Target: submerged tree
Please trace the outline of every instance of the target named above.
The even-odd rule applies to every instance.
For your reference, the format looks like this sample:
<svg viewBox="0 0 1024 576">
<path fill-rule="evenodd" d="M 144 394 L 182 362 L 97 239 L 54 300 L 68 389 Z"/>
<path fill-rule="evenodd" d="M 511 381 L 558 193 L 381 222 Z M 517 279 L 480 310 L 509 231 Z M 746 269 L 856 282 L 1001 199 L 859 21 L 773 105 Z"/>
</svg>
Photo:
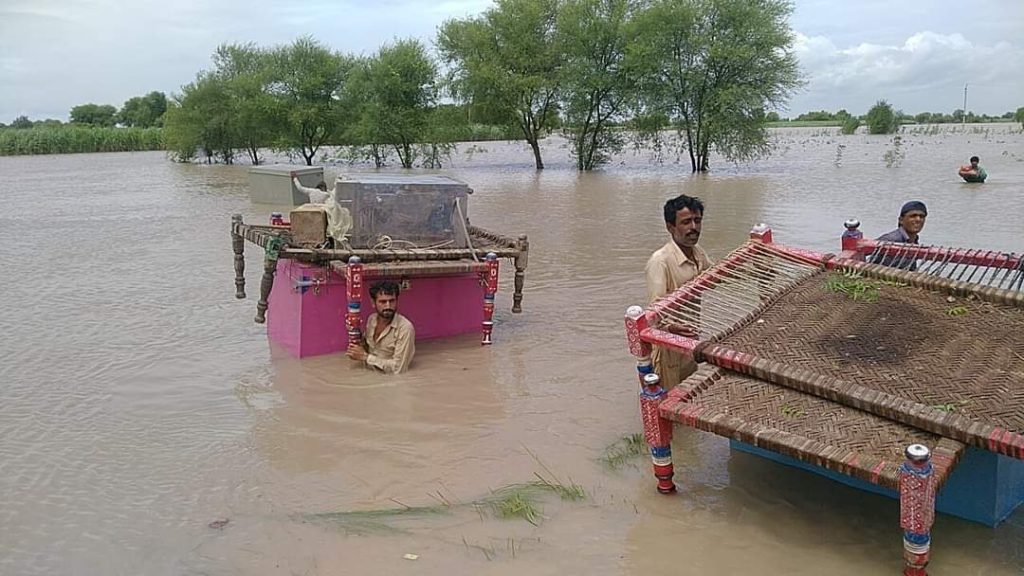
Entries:
<svg viewBox="0 0 1024 576">
<path fill-rule="evenodd" d="M 754 158 L 768 151 L 765 110 L 780 107 L 800 84 L 797 61 L 791 50 L 793 36 L 787 21 L 793 7 L 788 0 L 653 0 L 638 18 L 636 42 L 632 47 L 638 62 L 647 63 L 641 89 L 643 108 L 648 113 L 662 112 L 684 137 L 693 172 L 708 170 L 711 145 L 726 157 L 735 160 Z"/>
<path fill-rule="evenodd" d="M 612 122 L 619 120 L 635 93 L 635 77 L 628 63 L 626 47 L 630 39 L 630 19 L 635 7 L 635 0 L 567 0 L 560 8 L 558 18 L 558 38 L 564 61 L 561 71 L 562 100 L 565 117 L 565 130 L 569 137 L 578 170 L 590 170 L 608 161 L 611 154 L 621 151 L 623 138 L 613 128 Z"/>
<path fill-rule="evenodd" d="M 556 39 L 557 0 L 496 0 L 496 4 L 478 17 L 459 20 L 447 20 L 439 29 L 437 45 L 444 60 L 453 67 L 449 88 L 456 97 L 500 112 L 517 124 L 533 151 L 537 170 L 544 167 L 538 142 L 550 128 L 556 112 L 561 59 Z"/>
<path fill-rule="evenodd" d="M 865 117 L 865 122 L 868 128 L 869 134 L 890 134 L 896 132 L 899 127 L 898 113 L 894 111 L 891 105 L 886 100 L 879 100 L 868 112 Z"/>
<path fill-rule="evenodd" d="M 353 73 L 349 93 L 358 106 L 358 123 L 352 133 L 355 140 L 366 144 L 391 146 L 396 152 L 403 167 L 412 169 L 417 153 L 416 144 L 427 141 L 430 117 L 436 94 L 435 83 L 437 71 L 424 46 L 418 40 L 402 40 L 383 46 L 373 58 L 360 64 Z"/>
<path fill-rule="evenodd" d="M 269 88 L 274 76 L 270 52 L 251 44 L 220 45 L 214 55 L 215 73 L 224 83 L 224 89 L 232 115 L 231 128 L 235 145 L 245 148 L 252 164 L 257 165 L 261 163 L 260 150 L 273 144 L 279 133 L 285 117 L 281 100 L 270 93 Z"/>
<path fill-rule="evenodd" d="M 346 120 L 346 110 L 342 95 L 347 76 L 353 64 L 352 58 L 333 52 L 311 38 L 305 37 L 273 50 L 273 80 L 269 86 L 270 93 L 277 97 L 285 113 L 280 139 L 281 146 L 297 149 L 308 165 L 312 165 L 312 161 L 319 148 L 341 133 Z"/>
<path fill-rule="evenodd" d="M 165 114 L 165 143 L 169 152 L 179 161 L 188 161 L 195 157 L 196 149 L 202 149 L 208 163 L 216 157 L 226 163 L 232 163 L 237 142 L 237 132 L 233 127 L 234 117 L 225 81 L 214 73 L 200 71 L 195 81 L 183 87 L 181 94 L 173 98 Z"/>
</svg>

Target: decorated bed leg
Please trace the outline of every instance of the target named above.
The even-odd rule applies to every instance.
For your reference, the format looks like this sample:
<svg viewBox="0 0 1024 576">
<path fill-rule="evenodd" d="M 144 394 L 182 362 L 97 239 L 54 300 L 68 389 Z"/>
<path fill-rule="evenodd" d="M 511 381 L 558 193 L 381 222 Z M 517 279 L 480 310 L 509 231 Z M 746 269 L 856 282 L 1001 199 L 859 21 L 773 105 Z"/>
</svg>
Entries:
<svg viewBox="0 0 1024 576">
<path fill-rule="evenodd" d="M 244 238 L 235 232 L 235 226 L 242 224 L 242 217 L 239 213 L 232 215 L 232 227 L 231 231 L 232 241 L 232 247 L 234 254 L 234 260 L 236 299 L 245 299 L 244 254 Z"/>
<path fill-rule="evenodd" d="M 929 449 L 925 445 L 913 444 L 906 448 L 905 454 L 907 458 L 900 470 L 900 519 L 903 536 L 905 568 L 903 572 L 904 576 L 927 576 L 926 570 L 930 557 L 930 532 L 934 520 L 936 495 Z"/>
<path fill-rule="evenodd" d="M 260 297 L 257 304 L 257 310 L 255 322 L 260 324 L 265 323 L 269 296 L 273 286 L 279 254 L 283 242 L 280 238 L 274 237 L 269 239 L 267 243 L 264 264 L 264 272 L 261 280 L 260 293 Z"/>
<path fill-rule="evenodd" d="M 482 345 L 488 345 L 492 344 L 492 340 L 494 303 L 495 295 L 498 288 L 498 270 L 499 266 L 497 255 L 493 252 L 486 254 L 486 269 L 484 273 L 484 291 L 483 310 L 482 333 Z"/>
<path fill-rule="evenodd" d="M 346 279 L 346 291 L 348 304 L 345 322 L 349 344 L 362 342 L 361 312 L 361 303 L 363 276 L 363 266 L 358 256 L 353 256 L 349 258 L 345 273 Z"/>
<path fill-rule="evenodd" d="M 514 287 L 512 313 L 521 313 L 522 309 L 521 303 L 522 303 L 525 274 L 528 258 L 529 243 L 527 235 L 520 235 L 518 241 L 521 252 L 514 260 L 515 273 L 514 274 Z"/>
<path fill-rule="evenodd" d="M 852 218 L 844 221 L 844 226 L 845 230 L 841 237 L 841 243 L 842 257 L 852 260 L 865 261 L 864 255 L 859 251 L 859 243 L 863 238 L 863 232 L 859 230 L 861 224 L 859 220 Z"/>
<path fill-rule="evenodd" d="M 653 372 L 653 366 L 651 357 L 652 349 L 650 344 L 642 341 L 639 334 L 647 327 L 647 320 L 642 307 L 634 306 L 627 309 L 625 322 L 630 351 L 637 360 L 637 370 L 641 385 L 640 398 L 640 409 L 643 423 L 644 437 L 651 451 L 654 473 L 658 481 L 657 488 L 660 493 L 667 494 L 675 492 L 676 488 L 673 482 L 674 471 L 671 456 L 672 422 L 659 416 L 658 409 L 666 394 L 660 383 L 660 377 Z"/>
</svg>

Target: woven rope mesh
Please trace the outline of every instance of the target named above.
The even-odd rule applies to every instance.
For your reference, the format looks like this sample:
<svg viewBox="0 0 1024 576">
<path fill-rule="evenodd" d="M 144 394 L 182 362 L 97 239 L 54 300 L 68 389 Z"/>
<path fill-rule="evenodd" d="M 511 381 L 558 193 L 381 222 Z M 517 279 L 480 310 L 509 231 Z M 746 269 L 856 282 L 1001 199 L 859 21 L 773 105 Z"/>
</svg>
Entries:
<svg viewBox="0 0 1024 576">
<path fill-rule="evenodd" d="M 1024 337 L 1024 309 L 963 298 L 950 303 L 942 293 L 872 280 L 848 280 L 872 285 L 874 296 L 837 291 L 828 287 L 836 278 L 821 270 L 793 286 L 753 320 L 722 339 L 725 346 L 798 368 L 857 384 L 938 409 L 1024 433 Z"/>
<path fill-rule="evenodd" d="M 907 445 L 917 443 L 927 446 L 934 452 L 955 460 L 962 452 L 964 445 L 915 428 L 795 390 L 706 365 L 680 385 L 691 392 L 685 403 L 678 405 L 677 413 L 689 407 L 700 415 L 696 427 L 763 447 L 892 488 L 898 487 L 899 466 L 904 460 L 903 452 Z M 949 468 L 938 467 L 940 475 L 948 474 Z"/>
</svg>

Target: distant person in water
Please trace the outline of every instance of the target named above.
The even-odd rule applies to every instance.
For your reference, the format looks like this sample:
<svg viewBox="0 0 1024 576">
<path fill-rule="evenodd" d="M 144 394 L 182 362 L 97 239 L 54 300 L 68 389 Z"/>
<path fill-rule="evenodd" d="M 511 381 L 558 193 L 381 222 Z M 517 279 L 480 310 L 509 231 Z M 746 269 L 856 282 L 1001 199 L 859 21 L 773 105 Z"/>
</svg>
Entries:
<svg viewBox="0 0 1024 576">
<path fill-rule="evenodd" d="M 987 174 L 983 167 L 979 166 L 979 156 L 972 156 L 970 159 L 970 164 L 968 165 L 961 166 L 958 172 L 961 177 L 968 182 L 984 182 L 987 177 Z"/>
<path fill-rule="evenodd" d="M 916 200 L 907 202 L 902 206 L 898 220 L 898 228 L 877 238 L 878 241 L 887 242 L 913 244 L 919 244 L 919 235 L 925 224 L 927 213 L 926 205 L 922 202 Z M 884 256 L 880 254 L 871 259 L 872 263 L 913 271 L 917 270 L 917 263 L 915 258 L 908 256 L 902 256 L 896 255 Z"/>
<path fill-rule="evenodd" d="M 291 172 L 292 181 L 294 185 L 299 191 L 303 192 L 307 195 L 309 203 L 322 204 L 326 202 L 329 198 L 329 194 L 327 191 L 327 186 L 324 181 L 320 181 L 315 188 L 310 188 L 303 185 L 299 180 L 296 172 Z"/>
</svg>

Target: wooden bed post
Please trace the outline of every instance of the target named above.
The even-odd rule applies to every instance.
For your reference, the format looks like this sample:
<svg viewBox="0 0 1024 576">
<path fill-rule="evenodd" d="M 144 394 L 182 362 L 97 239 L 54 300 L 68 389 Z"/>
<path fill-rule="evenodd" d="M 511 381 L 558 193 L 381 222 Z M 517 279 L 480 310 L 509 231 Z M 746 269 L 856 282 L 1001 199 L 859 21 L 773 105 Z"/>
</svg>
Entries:
<svg viewBox="0 0 1024 576">
<path fill-rule="evenodd" d="M 767 301 L 772 293 L 773 283 L 777 275 L 775 270 L 768 264 L 763 267 L 759 267 L 760 274 L 757 280 L 759 299 L 763 302 Z M 764 245 L 768 245 L 773 243 L 773 237 L 772 230 L 766 223 L 759 223 L 753 227 L 749 233 L 749 239 Z"/>
<path fill-rule="evenodd" d="M 268 239 L 264 263 L 264 272 L 261 280 L 260 293 L 260 297 L 257 303 L 257 310 L 255 322 L 261 324 L 265 323 L 269 296 L 273 286 L 280 249 L 283 243 L 281 239 L 277 237 L 272 237 Z"/>
<path fill-rule="evenodd" d="M 904 534 L 903 541 L 905 566 L 903 572 L 904 576 L 927 576 L 926 568 L 930 559 L 930 532 L 934 520 L 936 491 L 929 449 L 922 444 L 912 444 L 905 449 L 906 460 L 900 469 L 900 523 Z"/>
<path fill-rule="evenodd" d="M 658 409 L 666 394 L 660 383 L 660 377 L 653 372 L 653 366 L 651 358 L 652 349 L 650 344 L 641 340 L 640 333 L 647 328 L 647 319 L 641 306 L 632 306 L 627 309 L 625 318 L 626 330 L 630 351 L 637 360 L 637 369 L 641 387 L 639 400 L 645 440 L 650 448 L 654 472 L 658 481 L 657 488 L 660 493 L 669 494 L 677 491 L 673 480 L 674 472 L 671 455 L 672 422 L 659 416 Z"/>
<path fill-rule="evenodd" d="M 864 261 L 864 255 L 858 250 L 860 240 L 863 239 L 863 234 L 859 229 L 861 222 L 855 218 L 851 218 L 844 222 L 845 230 L 841 237 L 841 248 L 842 252 L 841 256 L 846 259 L 853 260 Z"/>
<path fill-rule="evenodd" d="M 362 339 L 361 314 L 361 305 L 363 274 L 363 266 L 358 256 L 351 256 L 345 269 L 347 302 L 346 327 L 349 346 L 353 343 L 360 343 Z"/>
<path fill-rule="evenodd" d="M 759 223 L 751 229 L 749 235 L 750 239 L 758 241 L 764 244 L 771 244 L 773 241 L 772 229 L 764 223 Z"/>
<path fill-rule="evenodd" d="M 522 309 L 521 302 L 522 304 L 525 271 L 528 261 L 529 244 L 527 235 L 519 235 L 518 242 L 520 254 L 514 258 L 514 265 L 515 269 L 514 278 L 514 287 L 512 313 L 521 313 Z"/>
<path fill-rule="evenodd" d="M 492 344 L 493 318 L 495 295 L 498 288 L 498 280 L 499 264 L 497 256 L 494 252 L 489 252 L 485 258 L 486 269 L 483 273 L 484 294 L 483 305 L 482 338 L 482 345 L 488 345 Z"/>
<path fill-rule="evenodd" d="M 236 232 L 236 226 L 243 224 L 241 214 L 234 214 L 231 218 L 231 227 L 232 247 L 234 254 L 234 263 L 236 296 L 237 300 L 246 298 L 245 289 L 245 285 L 244 268 L 245 264 L 244 257 L 244 238 Z"/>
</svg>

